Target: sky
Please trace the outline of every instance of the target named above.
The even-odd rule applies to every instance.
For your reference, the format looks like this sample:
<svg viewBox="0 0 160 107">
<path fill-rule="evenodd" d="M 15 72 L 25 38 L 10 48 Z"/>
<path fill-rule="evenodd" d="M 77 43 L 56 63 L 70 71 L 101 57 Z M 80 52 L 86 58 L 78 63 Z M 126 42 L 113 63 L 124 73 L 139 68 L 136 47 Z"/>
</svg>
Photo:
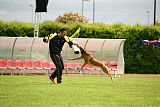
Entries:
<svg viewBox="0 0 160 107">
<path fill-rule="evenodd" d="M 154 0 L 95 0 L 95 23 L 101 23 L 110 24 L 121 23 L 129 25 L 133 25 L 138 24 L 147 25 L 148 23 L 148 16 L 147 9 L 149 12 L 149 24 L 153 24 L 154 12 Z M 34 22 L 32 16 L 34 12 L 35 8 L 35 0 L 0 0 L 0 19 L 8 22 L 13 21 L 27 22 L 31 23 Z M 69 11 L 75 12 L 82 13 L 82 0 L 49 0 L 47 9 L 47 13 L 41 13 L 41 22 L 48 20 L 52 20 L 54 21 L 59 15 L 63 15 L 66 12 L 71 12 Z M 84 5 L 83 7 L 84 9 L 83 14 L 89 19 L 89 23 L 93 23 L 93 0 L 88 0 L 90 1 L 84 1 Z M 156 18 L 160 20 L 160 4 L 160 0 L 157 0 L 157 16 Z M 32 7 L 29 5 L 33 5 L 33 10 L 32 12 Z"/>
</svg>

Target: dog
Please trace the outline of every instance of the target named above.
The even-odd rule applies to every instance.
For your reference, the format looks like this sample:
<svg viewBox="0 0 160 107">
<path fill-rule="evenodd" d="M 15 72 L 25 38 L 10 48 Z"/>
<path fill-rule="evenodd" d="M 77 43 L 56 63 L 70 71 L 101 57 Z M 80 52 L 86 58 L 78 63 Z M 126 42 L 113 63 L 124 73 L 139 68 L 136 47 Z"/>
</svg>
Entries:
<svg viewBox="0 0 160 107">
<path fill-rule="evenodd" d="M 80 50 L 82 56 L 77 58 L 69 58 L 69 60 L 75 60 L 83 58 L 84 59 L 84 63 L 81 68 L 81 69 L 87 64 L 99 67 L 101 68 L 103 72 L 109 75 L 113 83 L 114 81 L 114 80 L 112 76 L 109 72 L 108 67 L 104 66 L 106 65 L 100 61 L 96 60 L 91 54 L 89 54 L 87 50 L 82 48 L 83 47 L 77 46 Z"/>
</svg>

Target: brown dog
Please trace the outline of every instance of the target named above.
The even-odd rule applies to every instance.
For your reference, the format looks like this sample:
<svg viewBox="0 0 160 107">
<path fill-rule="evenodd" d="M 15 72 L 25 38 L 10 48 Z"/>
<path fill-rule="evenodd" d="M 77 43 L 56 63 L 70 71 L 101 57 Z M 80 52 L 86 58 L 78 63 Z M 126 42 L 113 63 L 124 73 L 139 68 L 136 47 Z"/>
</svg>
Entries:
<svg viewBox="0 0 160 107">
<path fill-rule="evenodd" d="M 81 48 L 83 47 L 78 46 L 80 49 L 82 56 L 77 58 L 69 58 L 69 60 L 75 60 L 83 58 L 85 62 L 84 63 L 81 68 L 81 69 L 87 64 L 99 67 L 101 68 L 103 72 L 109 75 L 113 83 L 113 81 L 114 81 L 111 74 L 110 75 L 108 68 L 105 66 L 106 65 L 101 62 L 97 60 L 91 55 L 86 51 L 88 50 Z"/>
</svg>

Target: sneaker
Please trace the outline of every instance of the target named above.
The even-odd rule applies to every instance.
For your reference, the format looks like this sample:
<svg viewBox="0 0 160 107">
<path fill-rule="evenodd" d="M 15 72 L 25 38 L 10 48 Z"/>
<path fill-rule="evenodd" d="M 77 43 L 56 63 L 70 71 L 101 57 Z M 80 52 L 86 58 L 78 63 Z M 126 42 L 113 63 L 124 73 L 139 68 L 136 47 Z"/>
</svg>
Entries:
<svg viewBox="0 0 160 107">
<path fill-rule="evenodd" d="M 56 84 L 54 80 L 50 75 L 49 78 L 54 84 Z"/>
</svg>

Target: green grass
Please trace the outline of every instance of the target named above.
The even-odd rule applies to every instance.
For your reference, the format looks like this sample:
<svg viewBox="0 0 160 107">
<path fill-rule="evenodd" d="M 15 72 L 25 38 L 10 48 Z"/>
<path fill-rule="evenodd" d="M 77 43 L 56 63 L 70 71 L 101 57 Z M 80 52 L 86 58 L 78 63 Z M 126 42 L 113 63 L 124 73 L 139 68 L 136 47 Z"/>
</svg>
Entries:
<svg viewBox="0 0 160 107">
<path fill-rule="evenodd" d="M 110 77 L 81 77 L 63 76 L 63 80 L 65 84 L 57 85 L 53 85 L 50 81 L 47 76 L 0 76 L 0 107 L 160 107 L 160 78 L 151 78 L 129 77 L 125 77 L 115 78 L 115 82 L 113 84 L 109 78 Z"/>
</svg>

